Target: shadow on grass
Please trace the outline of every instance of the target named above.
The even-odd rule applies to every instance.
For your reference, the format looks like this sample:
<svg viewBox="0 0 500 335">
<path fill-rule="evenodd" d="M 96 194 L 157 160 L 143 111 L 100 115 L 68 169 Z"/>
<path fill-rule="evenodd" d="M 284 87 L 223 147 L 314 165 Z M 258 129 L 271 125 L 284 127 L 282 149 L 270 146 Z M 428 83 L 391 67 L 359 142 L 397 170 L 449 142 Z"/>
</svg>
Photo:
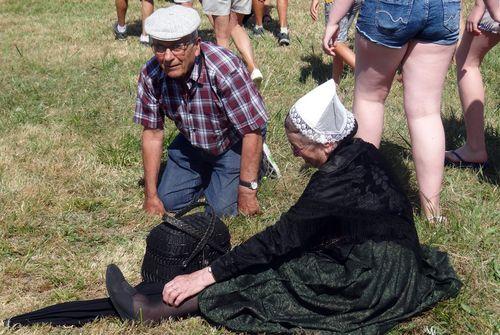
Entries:
<svg viewBox="0 0 500 335">
<path fill-rule="evenodd" d="M 299 81 L 302 83 L 306 82 L 307 78 L 311 76 L 316 82 L 318 85 L 323 83 L 330 79 L 331 71 L 331 67 L 323 62 L 321 54 L 316 54 L 313 52 L 308 54 L 301 57 L 301 60 L 308 63 L 308 65 L 302 67 L 301 69 Z"/>
<path fill-rule="evenodd" d="M 488 155 L 488 167 L 484 170 L 477 173 L 478 178 L 483 181 L 497 186 L 500 185 L 500 149 L 500 135 L 497 130 L 489 126 L 485 130 L 485 137 Z M 446 150 L 452 150 L 458 148 L 464 144 L 466 139 L 466 134 L 464 121 L 453 116 L 446 118 L 442 118 L 446 136 Z"/>
<path fill-rule="evenodd" d="M 142 21 L 140 20 L 136 20 L 132 22 L 128 24 L 127 25 L 127 35 L 130 36 L 134 36 L 139 37 L 142 33 Z"/>
<path fill-rule="evenodd" d="M 278 21 L 274 19 L 271 15 L 271 11 L 276 7 L 272 6 L 268 6 L 266 5 L 265 13 L 263 19 L 263 24 L 264 30 L 271 32 L 276 38 L 279 31 L 280 26 Z M 252 30 L 255 24 L 255 14 L 252 12 L 251 14 L 244 17 L 243 24 L 247 29 Z"/>
<path fill-rule="evenodd" d="M 380 150 L 388 163 L 394 175 L 411 202 L 412 206 L 420 210 L 420 205 L 419 200 L 418 189 L 412 187 L 411 182 L 410 184 L 411 173 L 404 161 L 412 160 L 411 151 L 411 147 L 408 145 L 404 146 L 394 143 L 386 141 L 381 142 Z"/>
</svg>

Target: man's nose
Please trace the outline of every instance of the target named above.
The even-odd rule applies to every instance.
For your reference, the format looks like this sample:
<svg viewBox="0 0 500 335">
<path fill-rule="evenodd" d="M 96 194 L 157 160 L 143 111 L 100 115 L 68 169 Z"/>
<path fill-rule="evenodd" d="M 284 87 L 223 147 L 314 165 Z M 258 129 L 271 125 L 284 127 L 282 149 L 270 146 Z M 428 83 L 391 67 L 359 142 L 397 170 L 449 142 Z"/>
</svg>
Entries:
<svg viewBox="0 0 500 335">
<path fill-rule="evenodd" d="M 168 48 L 165 51 L 164 57 L 164 61 L 170 62 L 171 61 L 176 57 L 174 56 L 172 51 Z"/>
</svg>

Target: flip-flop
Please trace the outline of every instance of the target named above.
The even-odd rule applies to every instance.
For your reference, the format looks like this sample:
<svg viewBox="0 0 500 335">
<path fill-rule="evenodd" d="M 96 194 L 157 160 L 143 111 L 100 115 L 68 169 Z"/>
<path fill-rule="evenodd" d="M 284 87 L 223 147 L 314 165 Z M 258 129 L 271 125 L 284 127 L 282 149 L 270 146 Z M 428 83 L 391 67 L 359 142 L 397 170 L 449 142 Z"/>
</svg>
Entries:
<svg viewBox="0 0 500 335">
<path fill-rule="evenodd" d="M 457 161 L 453 161 L 445 157 L 445 166 L 460 168 L 480 169 L 484 169 L 488 167 L 488 163 L 487 161 L 480 163 L 482 162 L 471 162 L 465 161 L 455 150 L 451 150 L 453 151 L 449 151 L 459 160 Z"/>
</svg>

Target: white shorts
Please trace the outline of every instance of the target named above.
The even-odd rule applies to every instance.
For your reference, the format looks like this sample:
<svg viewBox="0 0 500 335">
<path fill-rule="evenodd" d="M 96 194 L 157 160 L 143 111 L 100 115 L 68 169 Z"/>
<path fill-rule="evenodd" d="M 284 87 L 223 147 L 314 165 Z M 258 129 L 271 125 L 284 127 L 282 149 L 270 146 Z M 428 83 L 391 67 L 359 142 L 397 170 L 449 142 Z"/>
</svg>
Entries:
<svg viewBox="0 0 500 335">
<path fill-rule="evenodd" d="M 202 5 L 204 13 L 208 15 L 225 16 L 230 14 L 230 12 L 233 12 L 246 15 L 251 13 L 252 4 L 252 0 L 203 0 Z"/>
</svg>

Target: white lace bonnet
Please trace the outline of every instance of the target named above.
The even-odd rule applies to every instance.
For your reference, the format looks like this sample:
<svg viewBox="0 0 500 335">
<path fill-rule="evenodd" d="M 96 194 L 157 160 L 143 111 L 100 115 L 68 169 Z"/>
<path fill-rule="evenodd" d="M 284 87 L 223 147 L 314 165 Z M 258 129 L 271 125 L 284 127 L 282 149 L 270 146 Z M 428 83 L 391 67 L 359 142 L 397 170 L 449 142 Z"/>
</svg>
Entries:
<svg viewBox="0 0 500 335">
<path fill-rule="evenodd" d="M 314 142 L 324 144 L 339 141 L 348 136 L 353 130 L 355 123 L 354 115 L 343 106 L 336 93 L 335 81 L 329 80 L 312 90 L 302 97 L 294 104 L 290 110 L 289 115 L 293 123 L 302 134 Z"/>
</svg>

